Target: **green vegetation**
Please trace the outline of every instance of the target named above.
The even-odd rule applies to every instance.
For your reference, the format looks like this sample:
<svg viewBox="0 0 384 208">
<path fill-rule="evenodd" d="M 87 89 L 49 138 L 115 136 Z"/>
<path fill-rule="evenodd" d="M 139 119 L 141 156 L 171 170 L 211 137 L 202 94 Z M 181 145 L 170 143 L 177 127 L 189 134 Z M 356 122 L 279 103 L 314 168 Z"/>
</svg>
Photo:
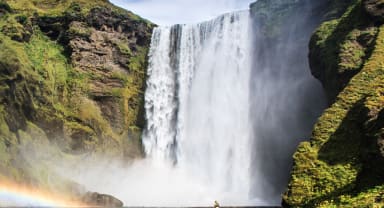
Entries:
<svg viewBox="0 0 384 208">
<path fill-rule="evenodd" d="M 299 11 L 299 8 L 305 4 L 304 2 L 295 0 L 276 1 L 276 3 L 272 3 L 268 0 L 258 0 L 258 1 L 250 5 L 251 13 L 258 19 L 259 29 L 266 37 L 273 39 L 281 35 L 281 31 L 284 26 L 284 20 L 291 16 L 293 16 L 292 11 Z"/>
<path fill-rule="evenodd" d="M 1 0 L 0 3 L 0 12 L 2 10 L 6 12 L 12 12 L 12 10 L 10 6 L 3 0 Z"/>
<path fill-rule="evenodd" d="M 68 32 L 70 36 L 76 36 L 84 38 L 89 38 L 91 36 L 92 32 L 92 28 L 88 27 L 84 24 L 77 25 L 75 24 L 71 24 L 67 32 Z"/>
<path fill-rule="evenodd" d="M 41 79 L 40 82 L 44 82 L 44 86 L 48 87 L 47 91 L 51 94 L 51 102 L 53 103 L 57 102 L 59 97 L 61 97 L 66 93 L 67 87 L 67 81 L 69 78 L 68 74 L 72 71 L 70 64 L 67 62 L 67 58 L 63 54 L 64 48 L 53 41 L 52 41 L 38 30 L 35 30 L 34 34 L 29 42 L 30 43 L 25 44 L 25 50 L 33 66 L 34 70 L 39 74 Z"/>
<path fill-rule="evenodd" d="M 380 115 L 384 107 L 384 27 L 373 27 L 363 15 L 360 1 L 354 1 L 343 16 L 339 19 L 323 23 L 312 38 L 311 46 L 317 56 L 315 62 L 322 64 L 314 72 L 321 80 L 326 89 L 330 90 L 337 96 L 332 106 L 325 111 L 316 124 L 313 131 L 311 141 L 301 143 L 294 157 L 294 166 L 292 172 L 292 177 L 287 191 L 284 195 L 284 202 L 293 207 L 379 207 L 383 205 L 382 195 L 384 191 L 382 184 L 384 180 L 382 176 L 383 171 L 382 167 L 384 163 L 378 145 L 382 130 L 382 119 Z M 354 72 L 343 78 L 343 73 L 348 73 L 349 70 Z"/>
<path fill-rule="evenodd" d="M 341 196 L 336 200 L 325 201 L 320 204 L 319 203 L 319 207 L 326 208 L 349 207 L 382 207 L 384 203 L 383 197 L 384 193 L 384 187 L 382 186 L 378 186 L 376 187 L 360 193 L 357 195 L 343 195 Z"/>
<path fill-rule="evenodd" d="M 123 156 L 130 159 L 142 156 L 141 142 L 142 112 L 144 93 L 146 58 L 151 32 L 153 25 L 130 12 L 114 6 L 105 0 L 0 0 L 0 152 L 0 179 L 7 178 L 17 182 L 35 184 L 40 187 L 58 189 L 68 187 L 68 182 L 48 169 L 43 161 L 32 165 L 21 153 L 26 145 L 33 152 L 44 146 L 53 146 L 54 156 L 71 157 L 78 154 L 102 154 L 108 156 Z M 57 188 L 49 187 L 48 176 L 57 178 Z M 143 40 L 140 44 L 136 43 L 136 33 Z M 129 31 L 123 27 L 130 27 L 138 31 Z M 107 24 L 103 21 L 112 21 Z"/>
<path fill-rule="evenodd" d="M 361 0 L 353 0 L 350 4 L 345 13 L 338 19 L 331 20 L 324 23 L 319 27 L 313 36 L 310 43 L 310 51 L 311 69 L 313 74 L 322 81 L 330 100 L 334 100 L 337 95 L 346 85 L 349 79 L 361 70 L 365 60 L 369 57 L 373 49 L 374 41 L 378 31 L 376 27 L 371 26 L 370 20 L 364 12 L 362 6 Z"/>
<path fill-rule="evenodd" d="M 85 15 L 89 13 L 91 9 L 96 7 L 103 8 L 112 8 L 115 12 L 125 14 L 129 14 L 130 18 L 137 20 L 141 20 L 141 18 L 134 14 L 123 9 L 111 5 L 108 0 L 91 0 L 93 1 L 85 0 L 56 0 L 58 1 L 52 0 L 2 0 L 7 2 L 10 7 L 14 10 L 26 14 L 31 15 L 37 12 L 41 16 L 58 16 L 62 15 L 64 11 L 71 12 L 77 12 L 79 9 L 81 12 L 81 14 Z M 70 8 L 70 10 L 66 9 Z"/>
</svg>

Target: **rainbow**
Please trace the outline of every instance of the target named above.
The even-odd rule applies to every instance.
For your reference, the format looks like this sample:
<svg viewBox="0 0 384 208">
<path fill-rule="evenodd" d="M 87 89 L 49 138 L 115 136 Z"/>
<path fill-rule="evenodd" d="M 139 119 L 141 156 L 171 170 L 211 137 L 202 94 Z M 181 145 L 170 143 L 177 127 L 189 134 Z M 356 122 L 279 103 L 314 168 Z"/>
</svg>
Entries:
<svg viewBox="0 0 384 208">
<path fill-rule="evenodd" d="M 5 183 L 0 180 L 0 207 L 89 207 L 82 203 L 60 197 L 58 197 L 48 192 L 45 192 L 23 186 L 10 183 Z"/>
</svg>

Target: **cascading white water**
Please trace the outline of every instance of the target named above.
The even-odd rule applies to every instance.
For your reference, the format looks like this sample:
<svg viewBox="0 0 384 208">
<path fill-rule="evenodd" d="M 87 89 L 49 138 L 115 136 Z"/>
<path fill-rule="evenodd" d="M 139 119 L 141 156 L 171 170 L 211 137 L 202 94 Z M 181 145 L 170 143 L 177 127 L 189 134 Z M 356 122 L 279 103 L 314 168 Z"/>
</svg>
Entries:
<svg viewBox="0 0 384 208">
<path fill-rule="evenodd" d="M 147 127 L 144 133 L 143 140 L 147 156 L 156 161 L 174 164 L 176 168 L 186 172 L 200 182 L 210 187 L 209 193 L 223 193 L 228 192 L 230 197 L 220 199 L 229 203 L 245 204 L 249 203 L 251 151 L 250 124 L 249 113 L 250 107 L 249 95 L 251 67 L 250 54 L 251 39 L 250 34 L 250 19 L 248 10 L 224 15 L 214 20 L 194 25 L 177 25 L 170 27 L 162 27 L 156 28 L 153 34 L 149 62 L 147 86 L 145 98 L 145 104 L 147 120 Z"/>
<path fill-rule="evenodd" d="M 288 1 L 277 0 L 268 2 L 272 4 L 267 7 L 263 4 L 251 6 L 251 11 L 238 12 L 224 15 L 214 20 L 194 25 L 177 25 L 170 27 L 159 27 L 154 30 L 149 57 L 148 75 L 145 102 L 147 125 L 143 135 L 143 142 L 147 158 L 134 161 L 129 165 L 105 158 L 89 159 L 63 168 L 63 164 L 54 159 L 55 164 L 60 164 L 58 173 L 63 173 L 84 186 L 89 190 L 110 194 L 122 200 L 125 206 L 136 207 L 160 207 L 211 206 L 216 199 L 224 206 L 234 206 L 251 205 L 263 206 L 280 205 L 281 195 L 287 185 L 292 155 L 298 143 L 304 139 L 309 138 L 313 124 L 323 108 L 324 96 L 320 85 L 310 74 L 309 66 L 305 58 L 308 52 L 307 46 L 310 35 L 320 19 L 312 13 L 317 4 L 310 0 L 296 1 Z M 283 16 L 273 11 L 284 11 L 289 8 L 291 15 Z M 282 23 L 270 26 L 269 21 L 279 23 L 279 17 Z"/>
</svg>

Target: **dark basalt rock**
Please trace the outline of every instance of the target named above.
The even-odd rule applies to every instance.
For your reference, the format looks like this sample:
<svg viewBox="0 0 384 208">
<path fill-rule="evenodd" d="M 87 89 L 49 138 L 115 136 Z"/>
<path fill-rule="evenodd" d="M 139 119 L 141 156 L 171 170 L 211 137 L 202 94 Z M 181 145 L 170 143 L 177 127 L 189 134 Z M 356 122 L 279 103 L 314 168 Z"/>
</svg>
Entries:
<svg viewBox="0 0 384 208">
<path fill-rule="evenodd" d="M 367 13 L 373 20 L 376 24 L 383 24 L 384 22 L 384 2 L 380 0 L 365 0 L 363 1 L 364 9 Z"/>
<path fill-rule="evenodd" d="M 12 10 L 10 6 L 5 2 L 2 0 L 0 0 L 0 16 L 1 18 L 4 14 L 12 12 Z"/>
<path fill-rule="evenodd" d="M 33 33 L 33 28 L 30 21 L 29 20 L 26 16 L 22 15 L 17 15 L 19 16 L 15 16 L 13 20 L 9 20 L 6 25 L 3 26 L 0 30 L 2 33 L 10 37 L 12 40 L 20 42 L 28 42 L 30 39 Z M 0 7 L 0 16 L 1 18 L 2 11 Z M 1 4 L 0 2 L 0 6 L 1 8 Z"/>
<path fill-rule="evenodd" d="M 380 185 L 384 180 L 384 110 L 381 110 L 377 115 L 370 113 L 368 121 L 366 121 L 364 126 L 365 138 L 362 143 L 361 155 L 363 162 L 363 167 L 358 177 L 358 181 L 357 186 L 362 189 L 367 188 L 365 187 Z"/>
<path fill-rule="evenodd" d="M 91 26 L 99 30 L 104 31 L 108 29 L 112 29 L 115 31 L 128 34 L 133 33 L 136 39 L 137 39 L 136 44 L 140 46 L 146 45 L 150 42 L 150 38 L 148 35 L 148 27 L 142 21 L 138 21 L 132 18 L 126 13 L 122 14 L 112 10 L 108 8 L 93 8 L 90 12 L 86 18 L 86 22 Z"/>
<path fill-rule="evenodd" d="M 147 51 L 149 49 L 151 34 L 154 25 L 129 12 L 114 6 L 106 0 L 82 1 L 73 1 L 50 0 L 38 1 L 20 0 L 14 1 L 0 0 L 0 80 L 0 177 L 2 181 L 6 179 L 40 189 L 69 194 L 75 199 L 81 199 L 93 206 L 120 207 L 124 204 L 113 196 L 90 192 L 83 196 L 84 191 L 73 191 L 71 187 L 72 182 L 63 176 L 53 177 L 53 171 L 45 166 L 46 161 L 34 158 L 25 159 L 22 153 L 26 149 L 30 152 L 45 152 L 52 145 L 52 155 L 94 155 L 101 155 L 112 158 L 127 160 L 143 156 L 140 135 L 144 117 L 143 109 Z M 45 175 L 55 178 L 55 183 L 47 185 Z M 70 161 L 78 157 L 67 157 Z M 44 171 L 40 170 L 44 165 Z"/>
<path fill-rule="evenodd" d="M 55 17 L 46 16 L 42 16 L 40 17 L 36 17 L 34 20 L 36 25 L 38 25 L 43 32 L 52 39 L 57 40 L 59 37 L 65 29 L 66 27 L 65 22 L 65 18 L 61 16 Z"/>
<path fill-rule="evenodd" d="M 69 118 L 70 122 L 64 123 L 80 123 L 80 125 L 60 125 L 56 128 L 46 128 L 50 122 L 44 122 L 44 115 L 31 120 L 45 131 L 47 131 L 50 138 L 55 135 L 59 135 L 67 140 L 69 152 L 75 153 L 97 149 L 97 141 L 104 141 L 110 139 L 104 135 L 106 128 L 111 127 L 111 132 L 123 137 L 129 127 L 134 126 L 142 127 L 144 118 L 141 108 L 144 96 L 146 60 L 146 55 L 150 42 L 152 30 L 154 25 L 136 16 L 130 12 L 114 7 L 104 7 L 98 6 L 91 8 L 89 12 L 83 13 L 81 4 L 74 2 L 59 15 L 37 13 L 27 18 L 15 16 L 16 24 L 9 24 L 11 28 L 4 27 L 0 30 L 14 40 L 21 42 L 28 42 L 33 33 L 32 26 L 38 26 L 41 31 L 52 40 L 56 42 L 64 48 L 64 54 L 76 72 L 75 74 L 81 74 L 88 77 L 87 92 L 88 97 L 84 99 L 95 104 L 95 108 L 100 109 L 101 113 L 100 120 L 105 120 L 98 124 L 88 124 L 87 119 Z"/>
<path fill-rule="evenodd" d="M 105 207 L 112 208 L 123 207 L 123 202 L 116 198 L 110 195 L 102 194 L 94 192 L 88 192 L 82 197 L 82 201 L 88 205 L 100 207 Z"/>
<path fill-rule="evenodd" d="M 66 45 L 69 41 L 66 36 L 66 32 L 68 29 L 71 23 L 76 21 L 78 22 L 82 22 L 84 21 L 84 17 L 81 12 L 81 8 L 79 4 L 73 2 L 67 10 L 60 16 L 39 16 L 36 14 L 32 21 L 34 25 L 38 25 L 43 32 L 52 39 L 55 40 L 60 40 L 58 41 L 64 44 L 62 45 Z"/>
</svg>

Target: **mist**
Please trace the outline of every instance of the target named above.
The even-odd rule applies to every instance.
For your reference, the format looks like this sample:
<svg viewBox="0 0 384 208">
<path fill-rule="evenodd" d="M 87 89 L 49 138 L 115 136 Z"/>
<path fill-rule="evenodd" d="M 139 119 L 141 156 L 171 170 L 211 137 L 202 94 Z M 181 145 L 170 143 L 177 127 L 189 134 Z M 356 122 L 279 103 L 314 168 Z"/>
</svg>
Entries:
<svg viewBox="0 0 384 208">
<path fill-rule="evenodd" d="M 88 191 L 103 193 L 112 195 L 123 201 L 124 206 L 143 207 L 157 207 L 162 206 L 167 207 L 204 206 L 212 206 L 214 201 L 217 200 L 223 205 L 237 205 L 266 204 L 266 202 L 258 201 L 250 201 L 249 204 L 242 204 L 247 198 L 246 196 L 234 195 L 232 191 L 225 192 L 218 190 L 211 186 L 209 182 L 204 183 L 197 177 L 184 169 L 178 168 L 170 163 L 160 162 L 151 158 L 135 160 L 128 163 L 121 158 L 109 158 L 104 155 L 87 154 L 73 155 L 68 155 L 60 151 L 59 147 L 54 145 L 30 146 L 21 147 L 21 153 L 29 164 L 35 164 L 37 163 L 51 171 L 45 179 L 53 190 L 59 187 L 57 176 L 75 183 L 79 184 L 78 194 L 82 194 Z M 38 206 L 31 200 L 21 201 L 18 199 L 17 206 Z"/>
<path fill-rule="evenodd" d="M 326 100 L 324 91 L 319 81 L 314 78 L 311 74 L 307 59 L 309 41 L 312 33 L 319 23 L 320 17 L 312 12 L 323 5 L 325 1 L 315 1 L 305 0 L 293 6 L 297 12 L 289 15 L 283 19 L 276 21 L 279 27 L 275 28 L 277 32 L 273 38 L 265 34 L 264 19 L 274 18 L 273 13 L 269 13 L 264 16 L 260 15 L 254 10 L 253 15 L 253 52 L 252 74 L 250 83 L 251 91 L 251 98 L 252 142 L 252 187 L 251 196 L 262 198 L 270 202 L 280 202 L 282 194 L 288 185 L 289 175 L 292 165 L 292 155 L 301 141 L 309 140 L 313 126 L 326 106 Z M 284 1 L 276 1 L 274 8 L 285 8 Z"/>
<path fill-rule="evenodd" d="M 122 200 L 125 206 L 211 206 L 216 199 L 224 206 L 267 205 L 279 205 L 288 180 L 292 155 L 300 141 L 309 139 L 313 125 L 325 106 L 325 97 L 320 83 L 311 76 L 307 60 L 307 46 L 311 32 L 320 20 L 313 16 L 310 12 L 322 2 L 305 1 L 296 7 L 302 12 L 289 16 L 281 22 L 278 35 L 272 38 L 265 34 L 263 22 L 257 14 L 246 11 L 228 13 L 209 21 L 196 24 L 161 26 L 154 30 L 149 57 L 148 75 L 145 102 L 147 124 L 143 133 L 143 144 L 147 158 L 129 162 L 114 158 L 107 158 L 102 155 L 81 155 L 61 158 L 51 147 L 46 147 L 47 151 L 35 151 L 25 148 L 23 154 L 31 164 L 41 161 L 61 176 L 82 185 L 87 190 L 110 194 Z M 225 11 L 240 8 L 249 3 L 247 0 L 241 3 L 234 1 L 156 1 L 147 0 L 130 2 L 114 1 L 126 8 L 142 9 L 154 16 L 142 16 L 166 24 L 177 22 L 196 22 Z M 281 1 L 276 1 L 276 7 L 285 6 Z M 196 12 L 197 7 L 202 8 Z"/>
<path fill-rule="evenodd" d="M 113 158 L 105 158 L 101 156 L 81 155 L 71 159 L 65 157 L 26 153 L 25 157 L 33 161 L 47 161 L 48 166 L 62 176 L 84 186 L 84 189 L 112 195 L 122 200 L 126 206 L 174 206 L 178 207 L 193 206 L 211 206 L 216 199 L 223 206 L 269 205 L 273 202 L 265 201 L 261 198 L 251 197 L 249 193 L 252 185 L 250 171 L 251 165 L 250 108 L 250 86 L 251 64 L 250 55 L 251 50 L 250 15 L 248 10 L 221 15 L 212 20 L 196 24 L 186 25 L 164 26 L 154 29 L 150 51 L 145 105 L 147 124 L 142 137 L 147 159 L 138 160 L 128 164 Z"/>
</svg>

